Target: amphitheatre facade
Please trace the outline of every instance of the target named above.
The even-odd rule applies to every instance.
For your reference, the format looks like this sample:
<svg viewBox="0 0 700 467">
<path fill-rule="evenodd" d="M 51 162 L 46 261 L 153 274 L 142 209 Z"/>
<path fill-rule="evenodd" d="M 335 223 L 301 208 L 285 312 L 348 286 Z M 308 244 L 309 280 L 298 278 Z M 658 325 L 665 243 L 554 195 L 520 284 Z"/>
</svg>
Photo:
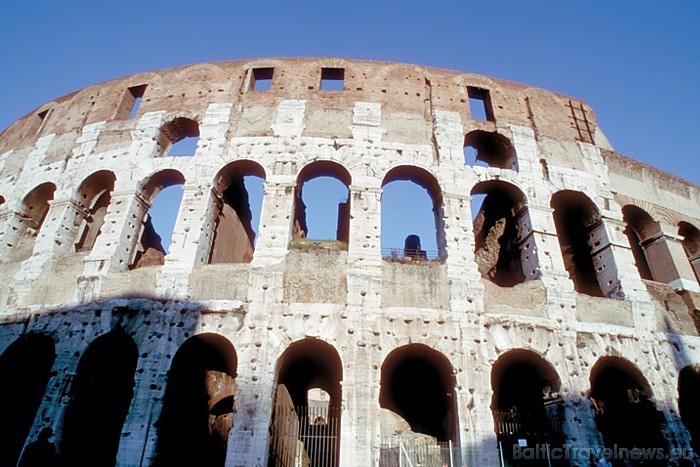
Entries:
<svg viewBox="0 0 700 467">
<path fill-rule="evenodd" d="M 698 404 L 700 349 L 700 187 L 617 153 L 597 125 L 593 110 L 584 101 L 541 89 L 473 74 L 403 64 L 321 58 L 317 59 L 264 59 L 201 64 L 124 77 L 89 87 L 47 103 L 11 125 L 0 136 L 0 364 L 3 425 L 0 429 L 0 465 L 13 465 L 36 445 L 40 432 L 48 427 L 63 465 L 391 466 L 396 465 L 588 465 L 590 453 L 602 448 L 653 448 L 682 460 L 700 443 L 700 411 Z M 382 189 L 397 181 L 413 182 L 430 196 L 437 252 L 423 252 L 417 245 L 382 249 Z M 311 208 L 302 197 L 303 185 L 320 177 L 336 179 L 348 194 L 338 205 L 335 238 L 314 239 L 307 226 Z M 148 212 L 161 189 L 181 184 L 183 194 L 167 255 Z M 254 225 L 248 179 L 264 180 L 259 225 Z M 173 154 L 173 145 L 189 138 L 198 142 L 192 156 Z M 534 449 L 535 459 L 518 458 L 525 448 Z"/>
</svg>

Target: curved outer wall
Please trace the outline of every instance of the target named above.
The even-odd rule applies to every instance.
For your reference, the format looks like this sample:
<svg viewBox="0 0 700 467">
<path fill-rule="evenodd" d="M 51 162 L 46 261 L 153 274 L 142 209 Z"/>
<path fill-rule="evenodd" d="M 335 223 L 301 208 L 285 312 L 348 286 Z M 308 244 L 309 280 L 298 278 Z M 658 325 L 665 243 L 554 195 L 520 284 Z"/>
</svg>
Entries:
<svg viewBox="0 0 700 467">
<path fill-rule="evenodd" d="M 565 440 L 579 446 L 602 446 L 589 395 L 591 369 L 602 356 L 619 356 L 635 364 L 649 383 L 670 446 L 688 448 L 690 438 L 678 415 L 678 376 L 682 368 L 700 362 L 700 341 L 693 321 L 700 301 L 698 283 L 682 245 L 678 223 L 700 227 L 700 190 L 695 185 L 617 154 L 596 124 L 594 114 L 585 102 L 540 89 L 477 75 L 402 64 L 325 59 L 269 59 L 203 64 L 130 76 L 95 85 L 50 102 L 14 123 L 0 135 L 0 250 L 1 352 L 24 333 L 51 335 L 57 348 L 53 371 L 26 442 L 33 441 L 43 426 L 52 426 L 58 440 L 79 358 L 98 335 L 123 328 L 139 347 L 133 396 L 119 442 L 117 460 L 120 465 L 148 465 L 155 456 L 159 417 L 171 362 L 180 345 L 193 335 L 215 332 L 231 341 L 237 355 L 234 423 L 228 439 L 227 465 L 266 465 L 278 359 L 292 343 L 305 338 L 319 338 L 335 348 L 342 363 L 340 465 L 377 465 L 382 439 L 379 396 L 382 364 L 391 351 L 408 344 L 424 344 L 445 356 L 453 368 L 456 426 L 455 440 L 474 456 L 495 451 L 491 369 L 500 356 L 513 349 L 530 349 L 552 365 L 561 380 Z M 537 260 L 535 278 L 508 288 L 496 285 L 479 273 L 470 205 L 471 189 L 481 181 L 512 183 L 525 197 Z M 380 244 L 380 210 L 383 178 L 394 166 L 422 167 L 434 176 L 442 196 L 437 207 L 439 262 L 393 262 L 382 259 Z M 566 268 L 553 216 L 552 196 L 564 190 L 583 191 L 597 207 L 609 242 L 608 250 L 619 284 L 615 297 L 596 297 L 577 292 Z M 212 217 L 217 172 L 237 159 L 256 162 L 265 174 L 265 193 L 256 247 L 250 263 L 207 264 L 215 226 Z M 301 169 L 316 160 L 335 161 L 350 173 L 349 237 L 346 248 L 296 247 L 293 238 L 294 189 Z M 166 168 L 167 180 L 184 178 L 184 194 L 168 254 L 161 265 L 128 269 L 150 199 L 143 182 Z M 659 226 L 670 257 L 668 280 L 641 279 L 625 231 L 622 208 L 628 204 L 644 209 Z M 102 229 L 90 251 L 76 251 L 74 245 L 81 220 L 75 192 L 88 176 L 104 169 L 116 175 Z M 517 168 L 471 166 L 464 163 L 464 136 L 476 129 L 505 136 L 517 155 Z M 162 126 L 180 116 L 197 122 L 200 140 L 194 157 L 165 157 Z M 49 181 L 56 187 L 39 232 L 25 229 L 23 201 L 31 190 Z M 492 116 L 484 121 L 470 118 L 469 88 L 488 92 Z M 344 69 L 344 91 L 319 91 L 322 68 Z M 254 68 L 275 68 L 270 91 L 253 91 Z M 124 109 L 127 91 L 147 85 L 137 114 L 130 119 Z M 585 120 L 571 116 L 585 111 Z"/>
</svg>

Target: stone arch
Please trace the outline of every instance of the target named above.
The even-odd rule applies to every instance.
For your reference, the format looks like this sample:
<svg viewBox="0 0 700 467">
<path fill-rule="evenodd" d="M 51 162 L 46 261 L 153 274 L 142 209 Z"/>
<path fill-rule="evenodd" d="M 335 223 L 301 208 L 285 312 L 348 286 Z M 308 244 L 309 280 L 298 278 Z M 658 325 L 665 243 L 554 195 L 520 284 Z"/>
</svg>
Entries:
<svg viewBox="0 0 700 467">
<path fill-rule="evenodd" d="M 162 125 L 159 132 L 158 141 L 159 151 L 161 155 L 168 156 L 190 156 L 194 155 L 200 135 L 199 123 L 195 119 L 184 117 L 175 117 Z M 183 141 L 188 140 L 188 147 L 181 146 L 174 146 Z M 179 147 L 182 147 L 182 153 L 177 152 Z"/>
<path fill-rule="evenodd" d="M 490 132 L 482 130 L 473 130 L 465 135 L 464 141 L 465 155 L 465 164 L 469 165 L 473 165 L 478 162 L 482 162 L 491 167 L 506 169 L 518 170 L 518 163 L 516 151 L 511 141 L 505 136 L 497 132 Z"/>
<path fill-rule="evenodd" d="M 56 186 L 49 181 L 36 186 L 25 195 L 10 220 L 10 224 L 6 227 L 3 242 L 9 247 L 13 249 L 10 256 L 14 261 L 21 261 L 31 256 L 38 235 L 49 212 L 50 204 L 54 197 Z"/>
<path fill-rule="evenodd" d="M 56 356 L 54 340 L 44 334 L 29 333 L 15 340 L 0 356 L 0 408 L 4 421 L 0 426 L 0 465 L 16 465 L 26 439 L 31 429 L 51 375 L 51 370 Z"/>
<path fill-rule="evenodd" d="M 485 195 L 479 212 L 474 219 L 475 255 L 482 276 L 501 286 L 511 286 L 525 281 L 539 278 L 540 274 L 536 246 L 525 195 L 518 187 L 506 182 L 494 180 L 479 183 L 472 189 L 471 196 Z"/>
<path fill-rule="evenodd" d="M 413 433 L 403 435 L 414 437 L 419 433 L 425 435 L 434 441 L 458 441 L 458 422 L 454 370 L 449 360 L 441 353 L 423 344 L 410 344 L 395 349 L 386 356 L 381 368 L 381 388 L 379 398 L 380 405 L 385 411 L 382 416 L 391 422 L 384 436 L 391 436 L 391 426 L 407 424 Z"/>
<path fill-rule="evenodd" d="M 563 405 L 559 392 L 561 388 L 561 380 L 555 368 L 541 356 L 533 351 L 524 349 L 515 349 L 504 353 L 495 362 L 491 371 L 491 385 L 493 392 L 491 407 L 493 413 L 496 436 L 503 449 L 502 455 L 512 462 L 513 446 L 519 445 L 519 440 L 525 439 L 528 447 L 538 446 L 558 447 L 564 441 L 562 429 Z"/>
<path fill-rule="evenodd" d="M 56 188 L 55 184 L 51 182 L 46 182 L 37 186 L 25 195 L 22 201 L 21 209 L 19 214 L 26 220 L 27 227 L 39 231 L 48 212 L 49 208 L 49 201 L 53 200 L 54 195 Z"/>
<path fill-rule="evenodd" d="M 385 200 L 387 186 L 395 182 L 409 182 L 418 188 L 426 191 L 432 205 L 432 215 L 434 222 L 435 242 L 437 246 L 437 252 L 422 251 L 420 243 L 417 248 L 421 252 L 417 257 L 434 256 L 445 259 L 447 255 L 445 244 L 443 200 L 441 188 L 436 178 L 426 169 L 417 166 L 401 165 L 392 168 L 386 173 L 382 181 L 382 204 Z M 404 203 L 400 207 L 401 215 L 415 217 L 417 212 L 415 206 Z M 387 245 L 384 239 L 386 232 L 385 226 L 386 222 L 382 221 L 382 247 L 385 251 L 397 247 L 398 245 Z M 385 217 L 386 212 L 382 208 L 382 216 Z M 405 250 L 410 246 L 406 241 Z M 405 234 L 412 234 L 415 232 L 405 232 Z"/>
<path fill-rule="evenodd" d="M 611 245 L 606 232 L 602 217 L 596 205 L 583 193 L 570 190 L 563 190 L 555 193 L 551 200 L 551 206 L 554 210 L 553 216 L 565 266 L 577 292 L 595 296 L 602 296 L 620 299 L 624 298 L 618 276 Z"/>
<path fill-rule="evenodd" d="M 687 256 L 698 281 L 700 284 L 700 230 L 694 225 L 688 222 L 681 222 L 677 225 L 679 229 L 678 234 L 683 237 L 682 243 Z"/>
<path fill-rule="evenodd" d="M 678 274 L 659 223 L 654 220 L 649 213 L 636 206 L 627 205 L 622 208 L 623 218 L 626 227 L 624 233 L 627 235 L 640 276 L 644 279 L 668 283 L 678 278 Z"/>
<path fill-rule="evenodd" d="M 605 446 L 609 448 L 656 448 L 667 449 L 667 444 L 661 430 L 663 415 L 656 408 L 652 400 L 653 395 L 650 385 L 639 369 L 632 363 L 621 357 L 606 356 L 600 358 L 592 368 L 590 375 L 590 397 L 594 411 L 596 424 L 602 436 Z M 649 465 L 666 465 L 665 462 L 657 463 L 653 463 Z"/>
<path fill-rule="evenodd" d="M 239 160 L 230 163 L 223 167 L 215 176 L 213 193 L 214 199 L 213 213 L 214 223 L 214 230 L 208 263 L 246 263 L 252 260 L 255 242 L 255 229 L 252 223 L 253 217 L 249 194 L 245 184 L 246 180 L 250 177 L 256 177 L 264 181 L 266 177 L 263 167 L 256 162 L 245 160 Z"/>
<path fill-rule="evenodd" d="M 348 170 L 340 163 L 327 160 L 318 160 L 308 164 L 302 168 L 297 177 L 295 196 L 293 231 L 293 238 L 309 238 L 309 227 L 308 222 L 309 214 L 306 203 L 310 200 L 304 200 L 304 190 L 307 183 L 322 177 L 334 179 L 344 186 L 337 193 L 346 196 L 345 200 L 338 203 L 337 212 L 336 233 L 335 238 L 310 238 L 317 240 L 336 240 L 344 242 L 349 242 L 350 206 L 349 189 L 352 179 Z"/>
<path fill-rule="evenodd" d="M 213 333 L 203 333 L 191 337 L 182 344 L 175 354 L 170 369 L 160 418 L 157 423 L 158 437 L 154 466 L 186 465 L 223 466 L 226 456 L 228 435 L 233 425 L 235 386 L 238 360 L 234 346 L 226 337 Z"/>
<path fill-rule="evenodd" d="M 76 204 L 79 209 L 79 215 L 82 219 L 81 224 L 76 234 L 75 247 L 76 251 L 88 251 L 92 249 L 104 223 L 104 219 L 111 199 L 111 194 L 114 189 L 116 175 L 111 170 L 100 170 L 85 178 L 81 183 L 74 196 Z"/>
<path fill-rule="evenodd" d="M 57 107 L 57 103 L 54 100 L 43 105 L 33 112 L 31 117 L 27 121 L 25 136 L 31 138 L 41 136 L 46 125 Z"/>
<path fill-rule="evenodd" d="M 339 354 L 333 346 L 319 339 L 305 338 L 291 344 L 279 358 L 276 367 L 276 384 L 271 427 L 272 438 L 269 466 L 286 465 L 284 459 L 309 459 L 309 466 L 337 466 L 339 461 L 340 414 L 342 399 L 343 366 Z M 328 403 L 322 407 L 309 397 L 318 389 L 327 394 Z"/>
<path fill-rule="evenodd" d="M 80 359 L 70 390 L 71 396 L 64 417 L 59 437 L 59 459 L 62 465 L 115 465 L 123 426 L 130 408 L 135 382 L 134 377 L 138 359 L 138 349 L 133 339 L 122 330 L 113 330 L 95 339 L 88 347 Z"/>
<path fill-rule="evenodd" d="M 163 189 L 177 185 L 184 185 L 185 179 L 181 172 L 174 169 L 165 169 L 150 175 L 139 184 L 138 190 L 141 200 L 146 202 L 142 207 L 142 211 L 136 218 L 142 221 L 140 227 L 136 229 L 138 233 L 130 249 L 132 253 L 130 265 L 131 269 L 147 266 L 164 264 L 164 259 L 166 254 L 161 237 L 154 227 L 151 216 L 149 212 L 153 201 Z M 179 207 L 172 206 L 173 209 L 179 209 Z"/>
<path fill-rule="evenodd" d="M 691 436 L 691 444 L 694 451 L 699 453 L 700 449 L 700 404 L 697 399 L 700 395 L 700 366 L 696 365 L 689 365 L 681 369 L 678 380 L 678 388 L 679 400 L 678 398 L 679 414 L 681 419 Z"/>
</svg>

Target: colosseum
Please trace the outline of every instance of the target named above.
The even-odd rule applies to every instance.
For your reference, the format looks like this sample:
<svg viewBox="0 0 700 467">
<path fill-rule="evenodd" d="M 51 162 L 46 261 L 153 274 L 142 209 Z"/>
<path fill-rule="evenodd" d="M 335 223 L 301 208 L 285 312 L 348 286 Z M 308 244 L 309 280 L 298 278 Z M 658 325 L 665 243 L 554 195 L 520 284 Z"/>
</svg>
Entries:
<svg viewBox="0 0 700 467">
<path fill-rule="evenodd" d="M 0 465 L 50 465 L 50 458 L 65 466 L 144 465 L 329 467 L 344 466 L 589 466 L 598 457 L 612 458 L 614 465 L 691 465 L 700 446 L 700 285 L 700 187 L 615 152 L 586 102 L 549 91 L 479 75 L 413 65 L 329 58 L 282 59 L 209 63 L 133 75 L 91 86 L 49 102 L 12 124 L 0 136 L 0 364 L 1 384 Z M 388 185 L 402 181 L 416 186 L 428 196 L 431 240 L 405 232 L 405 244 L 382 246 L 382 195 Z M 340 185 L 346 194 L 332 217 L 334 237 L 315 238 L 307 226 L 314 207 L 302 194 L 304 185 L 322 177 Z M 148 213 L 162 189 L 181 185 L 182 196 L 168 249 Z M 173 150 L 185 139 L 197 143 L 189 156 Z M 419 207 L 405 202 L 399 216 L 414 218 Z M 251 196 L 248 180 L 258 180 L 264 196 Z"/>
</svg>

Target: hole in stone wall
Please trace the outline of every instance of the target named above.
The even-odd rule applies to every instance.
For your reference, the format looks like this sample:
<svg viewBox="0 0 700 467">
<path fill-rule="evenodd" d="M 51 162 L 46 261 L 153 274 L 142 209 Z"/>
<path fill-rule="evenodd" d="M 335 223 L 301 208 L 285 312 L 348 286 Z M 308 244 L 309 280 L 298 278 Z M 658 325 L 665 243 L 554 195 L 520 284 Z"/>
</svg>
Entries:
<svg viewBox="0 0 700 467">
<path fill-rule="evenodd" d="M 228 435 L 232 427 L 235 408 L 235 380 L 237 373 L 237 354 L 229 340 L 217 334 L 205 333 L 191 337 L 180 346 L 173 359 L 168 378 L 161 415 L 157 423 L 158 436 L 154 466 L 191 465 L 224 465 L 227 447 Z"/>
<path fill-rule="evenodd" d="M 49 108 L 37 113 L 33 118 L 29 119 L 29 125 L 27 129 L 27 135 L 39 135 L 47 123 L 52 112 L 54 108 Z"/>
<path fill-rule="evenodd" d="M 33 189 L 24 197 L 20 208 L 16 215 L 16 221 L 9 231 L 11 235 L 6 234 L 5 240 L 12 249 L 11 257 L 13 261 L 20 261 L 26 259 L 32 255 L 33 248 L 42 226 L 49 211 L 49 202 L 53 199 L 56 186 L 52 183 L 43 183 Z"/>
<path fill-rule="evenodd" d="M 196 151 L 200 137 L 199 126 L 197 122 L 191 119 L 180 117 L 167 123 L 161 127 L 158 143 L 161 148 L 163 153 L 170 157 L 193 156 Z"/>
<path fill-rule="evenodd" d="M 700 452 L 700 405 L 697 400 L 700 393 L 700 368 L 697 366 L 686 366 L 681 370 L 678 381 L 678 388 L 679 396 L 678 403 L 680 416 L 683 423 L 688 430 L 691 436 L 691 443 L 692 447 L 695 452 Z"/>
<path fill-rule="evenodd" d="M 139 237 L 134 249 L 133 260 L 129 269 L 134 269 L 146 266 L 162 265 L 172 242 L 172 236 L 179 212 L 183 192 L 184 178 L 178 171 L 167 169 L 152 175 L 142 186 L 141 191 L 144 198 L 151 202 L 151 209 L 144 215 Z"/>
<path fill-rule="evenodd" d="M 473 87 L 467 87 L 467 91 L 469 99 L 470 113 L 471 118 L 475 120 L 493 121 L 494 119 L 493 111 L 491 103 L 490 94 L 489 90 Z"/>
<path fill-rule="evenodd" d="M 491 383 L 493 394 L 491 407 L 493 414 L 497 438 L 509 465 L 520 465 L 513 460 L 514 446 L 520 446 L 523 439 L 528 447 L 543 446 L 549 453 L 552 448 L 562 447 L 564 439 L 561 422 L 564 417 L 563 401 L 559 395 L 560 379 L 553 367 L 538 355 L 528 350 L 517 349 L 505 353 L 494 363 L 491 373 Z"/>
<path fill-rule="evenodd" d="M 101 336 L 94 340 L 81 357 L 71 389 L 71 395 L 60 432 L 58 453 L 60 465 L 85 465 L 85 461 L 89 459 L 89 465 L 115 465 L 123 425 L 126 419 L 132 399 L 134 386 L 134 378 L 138 357 L 138 349 L 133 340 L 121 330 L 115 330 Z M 97 415 L 100 423 L 95 423 Z"/>
<path fill-rule="evenodd" d="M 700 283 L 700 230 L 691 224 L 686 222 L 681 222 L 678 224 L 679 228 L 679 235 L 683 236 L 682 244 L 690 262 L 698 282 Z"/>
<path fill-rule="evenodd" d="M 78 190 L 76 203 L 82 209 L 83 219 L 76 236 L 75 247 L 76 251 L 90 251 L 93 247 L 97 238 L 101 231 L 111 198 L 111 193 L 113 190 L 116 177 L 114 173 L 110 171 L 99 171 L 86 178 L 81 184 Z"/>
<path fill-rule="evenodd" d="M 274 71 L 274 68 L 255 68 L 252 70 L 251 83 L 251 89 L 254 91 L 268 91 L 271 89 Z"/>
<path fill-rule="evenodd" d="M 543 179 L 547 181 L 550 181 L 550 177 L 549 168 L 546 160 L 544 159 L 540 159 L 541 170 Z"/>
<path fill-rule="evenodd" d="M 500 286 L 510 287 L 526 280 L 539 278 L 539 267 L 530 218 L 523 193 L 515 187 L 504 182 L 491 181 L 477 184 L 472 191 L 472 197 L 481 196 L 481 204 L 478 212 L 474 214 L 475 258 L 482 276 Z"/>
<path fill-rule="evenodd" d="M 444 237 L 443 231 L 442 200 L 441 192 L 437 182 L 433 176 L 421 168 L 406 166 L 401 166 L 393 169 L 385 176 L 382 187 L 381 208 L 381 244 L 382 256 L 387 260 L 413 259 L 433 259 L 446 257 L 440 239 Z M 405 244 L 409 236 L 418 236 L 418 246 Z M 422 252 L 417 255 L 406 255 L 406 249 Z"/>
<path fill-rule="evenodd" d="M 137 116 L 144 95 L 148 85 L 144 84 L 142 85 L 134 86 L 127 89 L 121 102 L 117 110 L 116 119 L 131 119 Z"/>
<path fill-rule="evenodd" d="M 304 167 L 297 178 L 297 184 L 295 200 L 295 215 L 293 227 L 293 238 L 307 238 L 315 240 L 335 240 L 347 242 L 349 238 L 350 203 L 349 198 L 350 175 L 345 168 L 335 162 L 325 161 L 317 161 Z"/>
<path fill-rule="evenodd" d="M 247 161 L 236 161 L 223 168 L 215 177 L 216 189 L 215 217 L 213 239 L 208 262 L 212 264 L 217 263 L 241 263 L 250 262 L 253 256 L 263 197 L 264 172 L 262 168 L 255 163 Z"/>
<path fill-rule="evenodd" d="M 554 194 L 551 201 L 551 206 L 554 210 L 553 216 L 565 266 L 577 292 L 583 293 L 594 296 L 603 296 L 620 299 L 624 298 L 618 277 L 616 267 L 603 221 L 597 208 L 589 198 L 582 193 L 568 190 L 563 190 Z"/>
<path fill-rule="evenodd" d="M 321 73 L 321 78 L 320 89 L 326 91 L 344 91 L 344 68 L 322 68 Z"/>
<path fill-rule="evenodd" d="M 16 465 L 22 448 L 34 422 L 35 415 L 40 405 L 49 380 L 51 376 L 51 369 L 56 356 L 54 342 L 50 337 L 38 334 L 28 334 L 21 337 L 10 345 L 0 356 L 0 408 L 5 422 L 0 425 L 0 465 Z"/>
<path fill-rule="evenodd" d="M 665 419 L 653 404 L 650 386 L 642 374 L 632 363 L 617 357 L 603 357 L 592 367 L 590 379 L 591 384 L 590 399 L 592 403 L 597 427 L 601 434 L 606 448 L 625 448 L 642 447 L 646 449 L 656 448 L 665 451 L 669 448 L 661 431 L 661 421 Z M 644 466 L 667 466 L 666 460 L 647 459 Z"/>
<path fill-rule="evenodd" d="M 643 279 L 667 282 L 677 278 L 675 267 L 658 222 L 654 221 L 648 213 L 636 206 L 629 205 L 622 207 L 623 219 L 625 226 L 625 233 L 629 241 L 638 271 Z"/>
<path fill-rule="evenodd" d="M 410 431 L 423 434 L 433 438 L 432 442 L 449 440 L 456 441 L 457 425 L 456 404 L 452 366 L 444 355 L 422 344 L 411 344 L 394 350 L 387 356 L 382 365 L 379 402 L 381 407 L 392 412 L 383 414 L 385 418 L 392 418 L 392 424 L 406 422 L 410 427 Z M 387 437 L 392 433 L 382 433 Z"/>
<path fill-rule="evenodd" d="M 321 340 L 307 338 L 289 345 L 278 361 L 277 368 L 277 385 L 272 417 L 269 467 L 287 464 L 284 459 L 307 459 L 304 465 L 333 467 L 338 465 L 339 444 L 341 428 L 340 424 L 341 384 L 343 376 L 341 361 L 335 348 Z"/>
<path fill-rule="evenodd" d="M 506 137 L 495 132 L 488 132 L 480 130 L 475 130 L 465 135 L 464 146 L 465 165 L 482 165 L 507 169 L 518 170 L 518 164 L 516 151 L 510 141 Z"/>
</svg>

